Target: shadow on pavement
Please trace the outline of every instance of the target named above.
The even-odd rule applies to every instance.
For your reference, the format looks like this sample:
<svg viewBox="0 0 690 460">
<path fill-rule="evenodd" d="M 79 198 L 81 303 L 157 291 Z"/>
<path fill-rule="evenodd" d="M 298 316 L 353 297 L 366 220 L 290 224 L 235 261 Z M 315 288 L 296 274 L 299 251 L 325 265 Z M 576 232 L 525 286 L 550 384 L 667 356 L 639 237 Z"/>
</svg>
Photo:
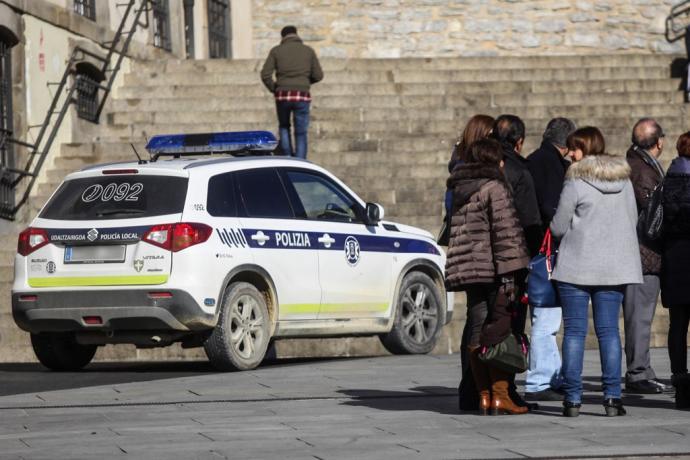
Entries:
<svg viewBox="0 0 690 460">
<path fill-rule="evenodd" d="M 457 388 L 434 386 L 423 386 L 412 388 L 408 391 L 390 391 L 367 389 L 358 389 L 338 390 L 342 394 L 348 396 L 351 400 L 343 402 L 342 405 L 365 407 L 381 410 L 396 411 L 426 411 L 454 415 L 459 413 L 458 406 Z"/>
<path fill-rule="evenodd" d="M 81 371 L 73 372 L 53 372 L 36 363 L 0 363 L 0 397 L 18 394 L 37 393 L 51 391 L 152 381 L 221 373 L 214 369 L 208 361 L 194 361 L 136 362 L 103 362 L 90 364 Z M 256 371 L 264 369 L 313 364 L 317 362 L 328 362 L 342 360 L 355 360 L 368 358 L 338 358 L 311 358 L 275 359 L 264 362 Z"/>
</svg>

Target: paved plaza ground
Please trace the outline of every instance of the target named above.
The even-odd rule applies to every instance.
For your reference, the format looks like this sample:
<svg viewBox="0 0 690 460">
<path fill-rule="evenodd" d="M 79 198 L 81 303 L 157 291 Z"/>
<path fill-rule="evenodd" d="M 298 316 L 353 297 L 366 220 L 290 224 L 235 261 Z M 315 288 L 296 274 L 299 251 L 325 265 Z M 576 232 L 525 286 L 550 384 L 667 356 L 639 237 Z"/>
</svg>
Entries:
<svg viewBox="0 0 690 460">
<path fill-rule="evenodd" d="M 620 457 L 651 455 L 666 458 L 690 457 L 690 412 L 673 409 L 672 394 L 624 397 L 630 414 L 626 417 L 606 418 L 600 405 L 598 352 L 587 351 L 585 371 L 585 403 L 580 418 L 568 419 L 561 416 L 559 402 L 544 403 L 538 412 L 524 416 L 483 417 L 458 412 L 456 391 L 459 375 L 458 356 L 401 356 L 350 359 L 277 361 L 250 372 L 217 373 L 206 362 L 93 364 L 81 373 L 52 373 L 32 364 L 0 364 L 0 459 L 134 458 L 155 459 L 397 459 Z M 653 351 L 653 363 L 664 381 L 669 372 L 665 350 L 657 349 Z"/>
</svg>

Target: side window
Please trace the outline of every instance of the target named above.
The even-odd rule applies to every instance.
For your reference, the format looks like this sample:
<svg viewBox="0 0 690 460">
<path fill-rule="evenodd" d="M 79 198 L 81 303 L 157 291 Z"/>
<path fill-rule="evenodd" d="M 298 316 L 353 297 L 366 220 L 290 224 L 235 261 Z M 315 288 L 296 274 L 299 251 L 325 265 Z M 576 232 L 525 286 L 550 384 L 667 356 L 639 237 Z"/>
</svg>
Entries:
<svg viewBox="0 0 690 460">
<path fill-rule="evenodd" d="M 242 171 L 236 173 L 236 179 L 240 196 L 240 204 L 244 213 L 247 217 L 268 218 L 294 218 L 294 214 L 281 180 L 277 172 L 272 168 L 264 168 L 260 169 Z"/>
<path fill-rule="evenodd" d="M 226 173 L 214 176 L 209 179 L 207 201 L 207 210 L 210 215 L 217 217 L 237 217 L 237 208 L 235 196 L 234 177 L 234 173 Z"/>
<path fill-rule="evenodd" d="M 358 222 L 357 203 L 336 184 L 327 178 L 319 174 L 306 171 L 288 170 L 286 174 L 300 201 L 308 219 L 323 220 L 343 222 Z"/>
</svg>

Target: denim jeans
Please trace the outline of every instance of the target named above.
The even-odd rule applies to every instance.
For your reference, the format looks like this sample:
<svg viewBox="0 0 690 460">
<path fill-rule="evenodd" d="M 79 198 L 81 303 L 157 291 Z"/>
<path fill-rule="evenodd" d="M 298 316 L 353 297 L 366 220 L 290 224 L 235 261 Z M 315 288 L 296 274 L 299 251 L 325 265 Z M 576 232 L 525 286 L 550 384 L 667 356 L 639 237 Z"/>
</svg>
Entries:
<svg viewBox="0 0 690 460">
<path fill-rule="evenodd" d="M 294 156 L 301 158 L 306 158 L 307 154 L 307 135 L 310 116 L 309 117 L 310 102 L 292 102 L 276 101 L 276 107 L 279 125 L 280 147 L 285 155 Z M 290 131 L 291 125 L 291 118 L 294 113 L 294 131 L 296 147 L 296 151 L 294 150 Z"/>
<path fill-rule="evenodd" d="M 582 286 L 561 282 L 557 282 L 563 310 L 564 333 L 563 344 L 563 361 L 562 370 L 564 381 L 562 387 L 565 393 L 565 400 L 580 404 L 582 396 L 582 375 L 585 341 L 588 328 L 588 314 L 590 298 L 592 303 L 595 330 L 599 345 L 602 374 L 601 380 L 605 399 L 621 397 L 621 364 L 622 352 L 618 322 L 623 296 L 623 286 Z"/>
<path fill-rule="evenodd" d="M 561 326 L 562 311 L 560 307 L 552 308 L 530 307 L 532 326 L 530 340 L 529 369 L 526 376 L 525 391 L 531 393 L 551 389 L 559 389 L 562 383 L 561 368 L 561 357 L 556 338 Z"/>
</svg>

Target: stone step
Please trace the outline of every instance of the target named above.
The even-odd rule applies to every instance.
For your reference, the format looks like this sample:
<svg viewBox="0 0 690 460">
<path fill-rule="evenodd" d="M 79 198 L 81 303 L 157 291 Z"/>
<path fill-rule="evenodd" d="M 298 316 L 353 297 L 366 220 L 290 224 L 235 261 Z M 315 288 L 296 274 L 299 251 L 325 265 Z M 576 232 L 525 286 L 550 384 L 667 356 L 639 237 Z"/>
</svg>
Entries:
<svg viewBox="0 0 690 460">
<path fill-rule="evenodd" d="M 498 70 L 529 67 L 538 68 L 563 68 L 645 66 L 654 66 L 670 65 L 674 59 L 685 59 L 684 55 L 648 54 L 604 54 L 600 55 L 572 56 L 496 56 L 445 58 L 349 59 L 320 58 L 321 66 L 325 71 L 380 69 L 420 69 L 432 70 L 455 69 L 491 69 Z M 141 60 L 132 62 L 132 71 L 137 72 L 145 71 L 168 72 L 224 72 L 259 71 L 263 65 L 264 59 L 237 59 L 229 60 L 213 59 L 199 60 L 177 59 L 165 59 L 167 60 L 147 61 Z"/>
<path fill-rule="evenodd" d="M 511 56 L 489 57 L 431 58 L 369 59 L 339 59 L 321 58 L 320 62 L 324 72 L 359 71 L 370 69 L 388 70 L 393 69 L 404 69 L 445 70 L 449 69 L 466 70 L 472 69 L 487 70 L 524 69 L 524 68 L 557 69 L 567 68 L 645 66 L 669 66 L 674 59 L 685 59 L 683 55 L 615 54 L 617 55 L 579 56 Z M 263 59 L 220 60 L 216 59 L 202 60 L 172 60 L 134 61 L 131 67 L 133 73 L 152 72 L 243 72 L 259 72 L 263 64 Z"/>
<path fill-rule="evenodd" d="M 602 92 L 678 91 L 680 87 L 680 79 L 659 78 L 661 79 L 627 79 L 588 81 L 574 81 L 565 83 L 558 81 L 497 82 L 475 82 L 459 85 L 452 83 L 373 83 L 347 84 L 330 84 L 326 82 L 313 86 L 311 91 L 315 100 L 322 96 L 331 95 L 446 95 L 462 95 L 468 97 L 476 95 L 528 93 L 540 94 L 545 93 L 579 93 Z M 154 92 L 148 87 L 127 86 L 118 89 L 114 100 L 181 98 L 204 98 L 213 99 L 219 95 L 238 94 L 243 96 L 264 97 L 270 99 L 270 95 L 262 85 L 254 83 L 231 86 L 232 92 L 228 92 L 228 85 L 165 86 L 156 88 Z"/>
<path fill-rule="evenodd" d="M 671 78 L 670 67 L 653 67 L 641 66 L 637 67 L 564 68 L 550 69 L 508 69 L 497 72 L 488 72 L 482 69 L 468 70 L 405 70 L 375 71 L 365 70 L 354 72 L 343 72 L 327 75 L 324 81 L 343 84 L 352 83 L 420 83 L 443 82 L 453 83 L 472 82 L 535 81 L 588 81 L 626 79 Z M 173 73 L 142 72 L 140 73 L 129 73 L 124 76 L 124 81 L 127 86 L 153 87 L 175 85 L 230 85 L 251 83 L 260 84 L 259 76 L 256 72 L 206 73 L 195 72 Z"/>
<path fill-rule="evenodd" d="M 267 109 L 206 111 L 116 112 L 108 115 L 108 120 L 114 125 L 135 126 L 137 130 L 142 129 L 142 125 L 150 125 L 150 134 L 171 132 L 170 125 L 197 125 L 192 129 L 201 129 L 202 124 L 214 124 L 253 123 L 269 125 L 276 123 L 274 109 Z M 664 104 L 643 106 L 627 104 L 610 104 L 591 106 L 574 105 L 568 106 L 540 106 L 536 107 L 508 106 L 485 108 L 498 113 L 514 113 L 526 119 L 537 118 L 550 118 L 554 116 L 566 116 L 590 124 L 589 119 L 596 118 L 614 119 L 623 118 L 685 116 L 685 107 L 678 104 Z M 311 112 L 312 121 L 329 120 L 344 122 L 393 121 L 413 119 L 441 120 L 468 119 L 483 109 L 478 107 L 444 108 L 400 108 L 395 110 L 373 107 L 364 107 L 356 109 L 344 110 L 334 108 L 322 108 Z"/>
<path fill-rule="evenodd" d="M 66 157 L 60 156 L 55 158 L 54 164 L 54 168 L 58 170 L 64 170 L 72 172 L 79 170 L 88 165 L 93 164 L 98 162 L 98 158 L 94 156 L 84 157 Z"/>
<path fill-rule="evenodd" d="M 646 106 L 651 100 L 656 104 L 683 103 L 683 93 L 678 91 L 660 92 L 591 92 L 585 100 L 580 93 L 534 94 L 526 93 L 477 96 L 469 97 L 465 95 L 370 95 L 366 99 L 347 96 L 324 96 L 315 98 L 312 104 L 312 110 L 316 110 L 332 108 L 345 109 L 364 107 L 389 108 L 420 108 L 471 107 L 475 109 L 483 107 L 521 106 L 525 107 L 544 106 L 581 106 L 638 104 Z M 156 99 L 152 100 L 136 99 L 114 100 L 110 108 L 113 113 L 128 113 L 175 112 L 184 107 L 194 107 L 198 111 L 214 112 L 228 110 L 237 110 L 274 109 L 274 103 L 269 97 L 243 96 L 242 97 L 198 98 Z"/>
</svg>

